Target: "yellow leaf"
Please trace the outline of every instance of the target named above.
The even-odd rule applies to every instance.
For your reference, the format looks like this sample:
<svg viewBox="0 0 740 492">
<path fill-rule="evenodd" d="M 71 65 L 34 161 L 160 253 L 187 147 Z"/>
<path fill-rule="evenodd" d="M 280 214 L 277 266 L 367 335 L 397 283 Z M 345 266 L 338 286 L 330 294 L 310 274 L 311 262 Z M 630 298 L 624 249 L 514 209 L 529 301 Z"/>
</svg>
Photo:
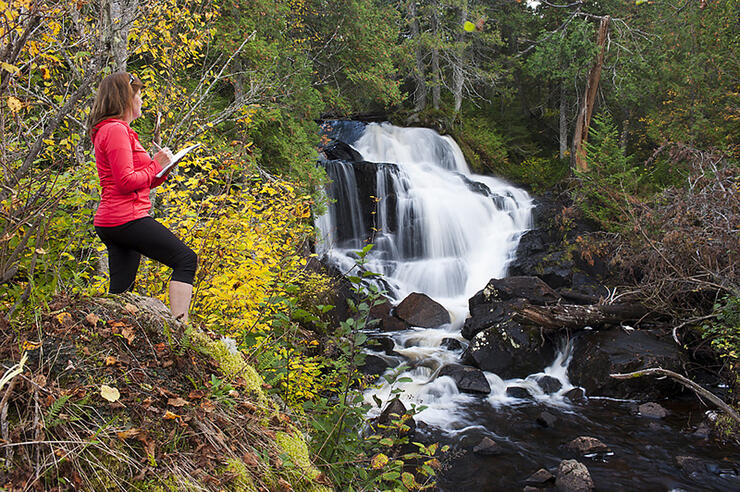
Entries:
<svg viewBox="0 0 740 492">
<path fill-rule="evenodd" d="M 163 417 L 163 418 L 168 420 L 172 420 L 182 417 L 168 410 Z"/>
<path fill-rule="evenodd" d="M 389 459 L 386 455 L 382 453 L 377 453 L 371 460 L 371 467 L 376 470 L 384 467 L 388 463 Z"/>
<path fill-rule="evenodd" d="M 16 98 L 12 96 L 10 96 L 7 100 L 7 104 L 10 109 L 13 113 L 17 113 L 18 112 L 22 109 L 22 105 L 21 101 Z"/>
<path fill-rule="evenodd" d="M 11 73 L 17 73 L 21 70 L 19 68 L 15 66 L 5 62 L 0 62 L 0 66 L 5 70 Z"/>
<path fill-rule="evenodd" d="M 120 397 L 120 392 L 114 387 L 106 385 L 101 385 L 100 390 L 101 397 L 110 402 L 116 402 Z"/>
</svg>

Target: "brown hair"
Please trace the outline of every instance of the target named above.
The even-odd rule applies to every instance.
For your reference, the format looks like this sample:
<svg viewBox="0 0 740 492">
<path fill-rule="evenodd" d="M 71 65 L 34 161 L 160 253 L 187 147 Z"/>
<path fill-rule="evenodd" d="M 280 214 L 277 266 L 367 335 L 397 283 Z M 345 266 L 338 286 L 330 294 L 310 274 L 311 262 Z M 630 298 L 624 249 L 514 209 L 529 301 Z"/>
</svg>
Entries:
<svg viewBox="0 0 740 492">
<path fill-rule="evenodd" d="M 131 108 L 133 99 L 136 93 L 143 88 L 143 84 L 139 78 L 127 72 L 119 72 L 106 76 L 101 82 L 90 114 L 88 118 L 88 131 L 91 139 L 93 140 L 96 132 L 96 125 L 102 121 L 109 118 L 123 118 L 128 110 Z"/>
</svg>

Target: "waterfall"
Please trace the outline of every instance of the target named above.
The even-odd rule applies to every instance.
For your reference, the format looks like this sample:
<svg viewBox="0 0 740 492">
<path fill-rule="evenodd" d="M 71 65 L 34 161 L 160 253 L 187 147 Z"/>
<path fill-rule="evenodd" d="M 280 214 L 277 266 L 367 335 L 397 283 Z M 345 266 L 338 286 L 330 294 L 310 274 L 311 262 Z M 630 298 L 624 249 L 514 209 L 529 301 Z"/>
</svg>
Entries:
<svg viewBox="0 0 740 492">
<path fill-rule="evenodd" d="M 398 302 L 413 291 L 425 293 L 449 309 L 458 325 L 465 319 L 468 299 L 492 278 L 504 276 L 520 237 L 530 226 L 531 200 L 526 192 L 495 178 L 472 174 L 459 147 L 453 139 L 426 128 L 403 128 L 385 124 L 368 124 L 353 145 L 366 162 L 324 161 L 332 183 L 326 193 L 337 202 L 330 204 L 327 215 L 319 219 L 317 224 L 324 238 L 322 252 L 346 272 L 354 263 L 354 252 L 369 240 L 374 244 L 366 265 L 367 270 L 382 274 L 391 297 Z"/>
</svg>

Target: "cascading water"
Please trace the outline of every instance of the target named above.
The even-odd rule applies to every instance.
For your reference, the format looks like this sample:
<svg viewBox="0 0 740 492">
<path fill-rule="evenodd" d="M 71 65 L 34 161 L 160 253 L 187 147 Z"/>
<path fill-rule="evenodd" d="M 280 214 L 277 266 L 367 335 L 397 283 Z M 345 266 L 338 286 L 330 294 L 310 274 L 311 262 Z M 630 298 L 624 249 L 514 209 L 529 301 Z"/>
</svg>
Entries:
<svg viewBox="0 0 740 492">
<path fill-rule="evenodd" d="M 353 145 L 365 162 L 326 161 L 325 165 L 332 182 L 328 195 L 336 200 L 318 223 L 323 236 L 323 252 L 343 271 L 349 271 L 355 263 L 355 253 L 369 239 L 374 245 L 365 265 L 368 270 L 382 274 L 385 287 L 393 300 L 399 302 L 412 292 L 425 293 L 451 312 L 452 322 L 439 328 L 412 328 L 392 335 L 396 351 L 410 368 L 398 376 L 410 381 L 394 386 L 403 390 L 402 400 L 427 406 L 418 418 L 452 433 L 473 424 L 459 410 L 479 398 L 460 392 L 450 377 L 434 377 L 439 367 L 459 361 L 460 351 L 444 349 L 443 340 L 449 338 L 461 339 L 460 328 L 467 314 L 468 300 L 492 278 L 503 277 L 521 236 L 531 225 L 531 200 L 526 192 L 495 178 L 471 174 L 459 147 L 453 139 L 424 128 L 401 128 L 386 124 L 369 124 Z M 506 395 L 507 382 L 489 372 L 486 376 L 492 389 L 487 401 L 494 405 L 516 402 Z M 571 388 L 565 375 L 566 357 L 561 355 L 552 367 L 545 370 L 563 380 L 563 392 Z M 527 387 L 536 399 L 558 399 L 544 394 L 534 380 L 516 380 L 518 385 Z M 387 384 L 371 392 L 383 401 L 390 399 L 391 386 Z M 363 204 L 358 188 L 374 196 Z"/>
</svg>

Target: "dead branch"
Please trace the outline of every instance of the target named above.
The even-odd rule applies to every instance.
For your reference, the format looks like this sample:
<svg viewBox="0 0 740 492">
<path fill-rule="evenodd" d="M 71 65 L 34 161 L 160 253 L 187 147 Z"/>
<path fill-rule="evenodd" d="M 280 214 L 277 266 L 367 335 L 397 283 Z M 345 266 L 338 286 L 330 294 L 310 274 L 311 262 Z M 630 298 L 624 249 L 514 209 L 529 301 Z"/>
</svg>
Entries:
<svg viewBox="0 0 740 492">
<path fill-rule="evenodd" d="M 698 395 L 707 399 L 713 403 L 719 408 L 740 424 L 740 416 L 737 412 L 718 397 L 698 384 L 683 376 L 672 371 L 661 368 L 650 368 L 625 374 L 609 374 L 613 378 L 623 380 L 652 375 L 667 376 L 692 390 Z"/>
</svg>

